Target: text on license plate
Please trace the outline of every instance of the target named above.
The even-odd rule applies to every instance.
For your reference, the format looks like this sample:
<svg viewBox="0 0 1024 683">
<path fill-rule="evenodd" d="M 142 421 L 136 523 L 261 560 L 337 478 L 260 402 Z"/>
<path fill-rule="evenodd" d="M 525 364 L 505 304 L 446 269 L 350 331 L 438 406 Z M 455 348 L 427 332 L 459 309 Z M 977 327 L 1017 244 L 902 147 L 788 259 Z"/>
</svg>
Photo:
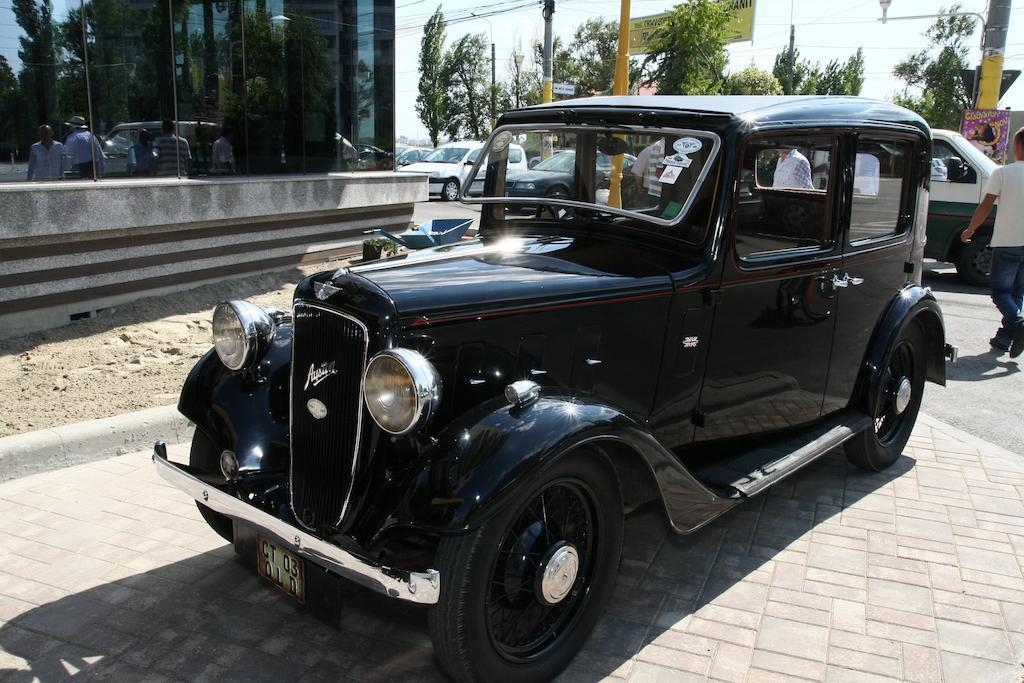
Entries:
<svg viewBox="0 0 1024 683">
<path fill-rule="evenodd" d="M 257 565 L 259 574 L 273 583 L 300 601 L 304 603 L 304 582 L 303 561 L 277 544 L 257 534 Z"/>
</svg>

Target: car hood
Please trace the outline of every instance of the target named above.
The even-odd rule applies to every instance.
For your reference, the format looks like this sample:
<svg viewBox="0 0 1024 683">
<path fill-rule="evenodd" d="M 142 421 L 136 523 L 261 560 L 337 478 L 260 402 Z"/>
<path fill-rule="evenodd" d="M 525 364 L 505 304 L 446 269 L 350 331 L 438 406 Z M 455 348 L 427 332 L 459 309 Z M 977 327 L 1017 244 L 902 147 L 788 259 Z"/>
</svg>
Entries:
<svg viewBox="0 0 1024 683">
<path fill-rule="evenodd" d="M 371 281 L 391 297 L 402 320 L 423 326 L 450 320 L 473 318 L 483 313 L 603 300 L 626 295 L 631 296 L 672 290 L 667 267 L 651 258 L 650 251 L 627 243 L 608 244 L 606 240 L 576 235 L 529 235 L 509 237 L 487 237 L 464 241 L 457 244 L 412 252 L 371 264 L 354 266 L 348 270 Z"/>
<path fill-rule="evenodd" d="M 440 173 L 456 173 L 463 164 L 457 163 L 436 163 L 418 162 L 398 168 L 398 172 L 429 173 L 435 172 Z"/>
<path fill-rule="evenodd" d="M 547 182 L 557 179 L 563 179 L 571 176 L 570 174 L 556 171 L 532 170 L 513 172 L 507 173 L 506 180 L 509 182 Z"/>
</svg>

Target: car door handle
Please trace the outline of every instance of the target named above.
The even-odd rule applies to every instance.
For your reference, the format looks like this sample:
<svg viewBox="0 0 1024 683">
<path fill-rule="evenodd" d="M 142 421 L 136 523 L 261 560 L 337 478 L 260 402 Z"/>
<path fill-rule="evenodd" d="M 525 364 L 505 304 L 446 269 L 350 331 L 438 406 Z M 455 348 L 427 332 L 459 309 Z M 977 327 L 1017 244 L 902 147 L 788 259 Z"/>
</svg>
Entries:
<svg viewBox="0 0 1024 683">
<path fill-rule="evenodd" d="M 864 278 L 858 277 L 851 277 L 847 274 L 845 272 L 841 278 L 837 275 L 833 275 L 832 284 L 836 287 L 840 287 L 845 288 L 852 284 L 855 286 L 860 285 L 864 283 Z"/>
</svg>

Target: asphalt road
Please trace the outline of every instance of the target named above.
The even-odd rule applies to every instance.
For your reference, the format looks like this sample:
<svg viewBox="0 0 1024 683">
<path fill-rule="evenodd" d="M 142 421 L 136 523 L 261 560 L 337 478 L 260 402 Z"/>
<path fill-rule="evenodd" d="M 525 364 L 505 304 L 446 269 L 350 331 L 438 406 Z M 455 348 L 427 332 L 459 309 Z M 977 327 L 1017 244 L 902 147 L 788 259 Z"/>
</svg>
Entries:
<svg viewBox="0 0 1024 683">
<path fill-rule="evenodd" d="M 991 301 L 987 289 L 967 285 L 959 280 L 952 266 L 932 261 L 925 261 L 924 284 L 931 287 L 943 310 L 945 318 L 947 341 L 960 347 L 960 360 L 954 364 L 947 364 L 947 387 L 927 383 L 922 410 L 975 436 L 994 443 L 1024 456 L 1024 373 L 1024 354 L 1017 360 L 1010 360 L 1007 354 L 993 352 L 988 342 L 999 325 L 1000 316 Z M 438 218 L 468 217 L 476 219 L 473 228 L 478 226 L 479 207 L 434 200 L 416 205 L 416 221 Z"/>
<path fill-rule="evenodd" d="M 1020 372 L 1024 364 L 1024 355 L 1012 361 L 1007 354 L 993 351 L 988 342 L 999 326 L 1000 316 L 989 296 L 987 289 L 969 286 L 959 280 L 952 266 L 926 260 L 923 283 L 931 287 L 942 308 L 945 320 L 947 341 L 960 347 L 960 359 L 956 364 L 947 364 L 947 387 L 927 384 L 922 410 L 939 419 L 981 438 L 1024 456 L 1024 375 Z"/>
</svg>

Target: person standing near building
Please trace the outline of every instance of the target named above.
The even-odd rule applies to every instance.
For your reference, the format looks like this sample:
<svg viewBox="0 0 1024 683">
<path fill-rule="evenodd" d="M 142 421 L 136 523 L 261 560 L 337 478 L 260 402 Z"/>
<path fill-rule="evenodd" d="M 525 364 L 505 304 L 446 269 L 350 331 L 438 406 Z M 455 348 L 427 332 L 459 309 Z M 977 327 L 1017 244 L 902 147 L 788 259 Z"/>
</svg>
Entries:
<svg viewBox="0 0 1024 683">
<path fill-rule="evenodd" d="M 152 161 L 154 152 L 150 137 L 149 131 L 145 129 L 140 129 L 138 136 L 138 141 L 130 147 L 129 151 L 128 166 L 129 174 L 133 176 L 149 176 L 151 172 Z"/>
<path fill-rule="evenodd" d="M 974 213 L 969 225 L 961 234 L 961 240 L 966 243 L 971 241 L 975 233 L 988 217 L 995 201 L 1000 201 L 991 242 L 992 256 L 990 280 L 991 296 L 1002 317 L 1002 325 L 990 342 L 993 348 L 1008 352 L 1012 359 L 1024 352 L 1024 263 L 1024 127 L 1014 134 L 1014 162 L 994 169 L 985 186 L 983 199 Z"/>
<path fill-rule="evenodd" d="M 72 129 L 65 141 L 66 155 L 73 168 L 77 170 L 80 178 L 85 179 L 94 179 L 98 176 L 102 176 L 105 170 L 105 158 L 96 136 L 91 132 L 84 118 L 76 115 L 72 117 L 67 123 Z"/>
<path fill-rule="evenodd" d="M 211 151 L 212 159 L 212 163 L 211 172 L 215 174 L 222 174 L 235 173 L 235 168 L 233 154 L 233 148 L 229 138 L 230 130 L 227 125 L 221 129 L 221 135 L 213 142 Z"/>
<path fill-rule="evenodd" d="M 153 144 L 153 160 L 151 170 L 151 174 L 155 176 L 174 176 L 179 175 L 179 162 L 181 175 L 188 175 L 191 161 L 191 155 L 188 142 L 174 133 L 174 122 L 165 119 L 162 123 L 162 134 L 156 138 Z"/>
<path fill-rule="evenodd" d="M 63 144 L 53 139 L 53 129 L 45 124 L 38 127 L 39 141 L 31 145 L 28 166 L 27 177 L 29 181 L 54 180 L 62 180 L 65 155 L 65 149 Z"/>
</svg>

